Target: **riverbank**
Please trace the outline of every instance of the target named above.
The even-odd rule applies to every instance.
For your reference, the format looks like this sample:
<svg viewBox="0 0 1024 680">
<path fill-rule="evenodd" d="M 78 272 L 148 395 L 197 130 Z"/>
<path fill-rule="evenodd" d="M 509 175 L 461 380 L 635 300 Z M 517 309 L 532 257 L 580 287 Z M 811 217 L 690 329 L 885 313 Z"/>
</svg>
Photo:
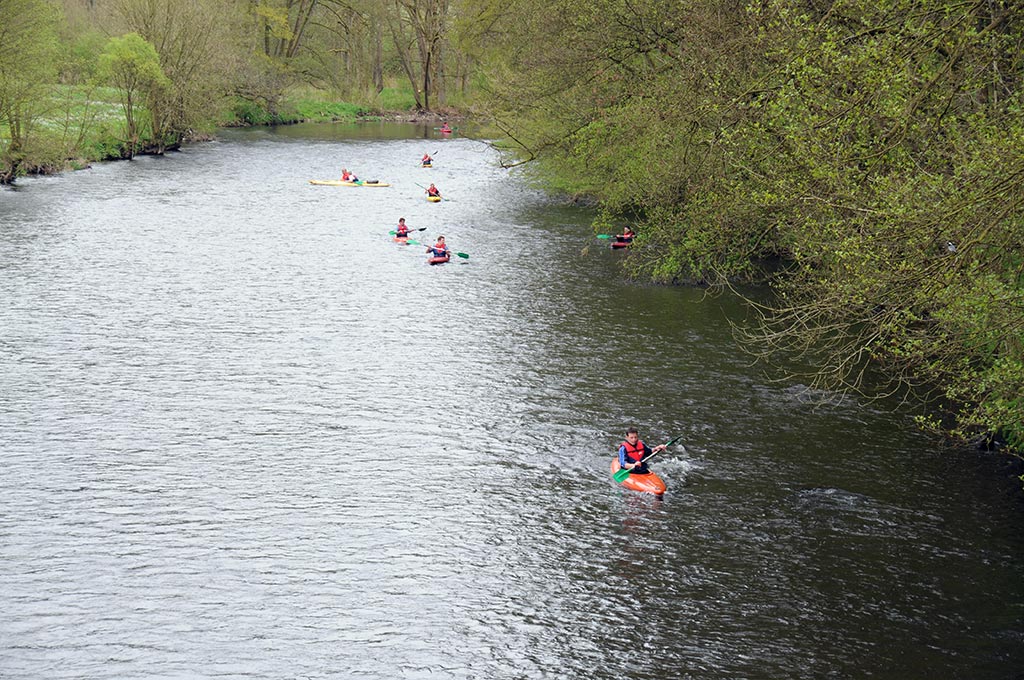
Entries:
<svg viewBox="0 0 1024 680">
<path fill-rule="evenodd" d="M 238 103 L 224 119 L 201 129 L 190 130 L 179 139 L 169 141 L 159 141 L 151 137 L 140 137 L 133 151 L 124 141 L 123 122 L 119 117 L 118 105 L 114 96 L 100 97 L 93 91 L 89 107 L 77 110 L 77 118 L 65 116 L 59 125 L 41 125 L 42 130 L 27 149 L 13 152 L 8 148 L 0 157 L 0 185 L 15 183 L 18 177 L 49 175 L 90 168 L 93 162 L 125 160 L 142 155 L 158 155 L 178 149 L 184 144 L 209 141 L 215 138 L 217 129 L 307 123 L 369 122 L 462 122 L 466 120 L 465 113 L 451 106 L 429 111 L 409 109 L 379 109 L 346 102 L 330 102 L 307 98 L 294 100 L 281 107 L 281 112 L 271 113 L 247 103 Z"/>
</svg>

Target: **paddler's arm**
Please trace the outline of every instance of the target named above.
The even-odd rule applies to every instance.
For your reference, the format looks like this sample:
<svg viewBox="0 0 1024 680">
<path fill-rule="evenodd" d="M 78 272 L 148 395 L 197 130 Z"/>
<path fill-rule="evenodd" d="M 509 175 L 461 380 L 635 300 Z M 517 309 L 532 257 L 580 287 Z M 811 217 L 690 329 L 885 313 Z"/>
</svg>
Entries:
<svg viewBox="0 0 1024 680">
<path fill-rule="evenodd" d="M 620 446 L 618 455 L 619 457 L 620 468 L 630 470 L 637 466 L 635 463 L 631 463 L 627 461 L 624 446 Z"/>
</svg>

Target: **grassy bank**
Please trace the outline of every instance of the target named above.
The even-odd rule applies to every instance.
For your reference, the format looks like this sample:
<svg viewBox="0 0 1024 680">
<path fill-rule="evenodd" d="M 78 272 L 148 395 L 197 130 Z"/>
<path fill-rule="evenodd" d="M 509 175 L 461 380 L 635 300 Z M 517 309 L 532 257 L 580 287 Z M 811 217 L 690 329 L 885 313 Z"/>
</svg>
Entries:
<svg viewBox="0 0 1024 680">
<path fill-rule="evenodd" d="M 0 183 L 13 181 L 19 176 L 34 174 L 49 174 L 86 167 L 92 162 L 127 158 L 131 156 L 126 131 L 125 115 L 118 89 L 109 87 L 55 85 L 48 100 L 39 103 L 25 142 L 20 149 L 12 149 L 10 131 L 0 126 Z M 303 122 L 347 122 L 431 116 L 414 111 L 415 101 L 409 86 L 386 87 L 381 93 L 368 95 L 359 103 L 339 101 L 328 93 L 307 87 L 290 89 L 275 103 L 257 103 L 239 98 L 227 103 L 220 114 L 201 129 L 193 130 L 190 139 L 208 139 L 218 127 L 287 124 Z M 160 149 L 152 137 L 148 110 L 136 105 L 136 116 L 141 122 L 141 132 L 135 154 L 151 153 Z"/>
</svg>

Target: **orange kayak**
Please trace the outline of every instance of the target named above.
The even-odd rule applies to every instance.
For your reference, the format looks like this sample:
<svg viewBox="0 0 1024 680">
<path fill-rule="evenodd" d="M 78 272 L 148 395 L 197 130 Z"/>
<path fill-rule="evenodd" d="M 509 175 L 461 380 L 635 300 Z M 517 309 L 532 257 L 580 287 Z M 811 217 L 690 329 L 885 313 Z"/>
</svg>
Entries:
<svg viewBox="0 0 1024 680">
<path fill-rule="evenodd" d="M 634 491 L 653 494 L 656 496 L 661 496 L 666 492 L 667 488 L 665 483 L 659 476 L 652 472 L 645 474 L 630 474 L 628 478 L 621 483 L 621 486 Z M 610 466 L 610 471 L 612 475 L 621 469 L 618 458 L 617 457 L 612 459 Z"/>
</svg>

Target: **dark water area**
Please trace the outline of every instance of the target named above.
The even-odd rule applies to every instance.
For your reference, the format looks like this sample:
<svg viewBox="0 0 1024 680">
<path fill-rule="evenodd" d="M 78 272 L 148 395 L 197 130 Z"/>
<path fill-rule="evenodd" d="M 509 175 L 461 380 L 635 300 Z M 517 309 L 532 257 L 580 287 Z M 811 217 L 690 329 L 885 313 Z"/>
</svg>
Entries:
<svg viewBox="0 0 1024 680">
<path fill-rule="evenodd" d="M 747 313 L 738 298 L 627 282 L 617 267 L 622 256 L 592 237 L 586 211 L 549 199 L 497 164 L 488 145 L 457 135 L 442 140 L 431 125 L 381 123 L 228 130 L 212 143 L 69 174 L 23 180 L 0 199 L 0 678 L 752 678 L 1019 678 L 1024 664 L 1024 502 L 999 459 L 975 451 L 944 448 L 914 430 L 909 414 L 849 398 L 824 400 L 801 385 L 772 382 L 736 347 L 728 324 Z M 627 426 L 635 424 L 652 445 L 683 434 L 682 443 L 651 462 L 669 486 L 663 500 L 628 492 L 612 484 L 607 466 Z M 423 247 L 398 245 L 387 234 L 403 215 L 425 242 L 440 234 L 469 258 L 429 267 Z M 312 186 L 307 180 L 338 178 L 342 166 L 393 185 L 387 188 Z M 449 201 L 428 204 L 421 188 L 432 181 Z M 435 154 L 434 169 L 417 166 L 423 152 Z"/>
</svg>

